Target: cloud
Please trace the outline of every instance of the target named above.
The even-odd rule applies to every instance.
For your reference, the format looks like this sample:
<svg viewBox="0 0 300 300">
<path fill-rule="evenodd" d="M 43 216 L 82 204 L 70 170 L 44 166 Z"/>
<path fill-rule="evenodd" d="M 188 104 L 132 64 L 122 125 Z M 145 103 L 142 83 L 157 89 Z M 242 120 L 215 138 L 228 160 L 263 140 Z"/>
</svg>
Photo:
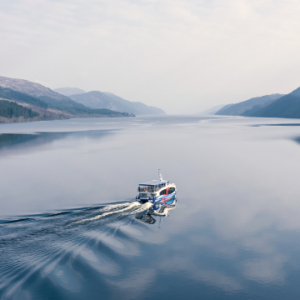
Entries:
<svg viewBox="0 0 300 300">
<path fill-rule="evenodd" d="M 112 280 L 106 279 L 107 283 L 113 287 L 112 292 L 114 294 L 113 298 L 134 299 L 140 299 L 145 292 L 153 282 L 155 278 L 156 273 L 154 269 L 141 269 L 134 274 L 131 274 L 124 279 L 120 280 Z"/>
<path fill-rule="evenodd" d="M 163 271 L 172 271 L 176 270 L 185 276 L 199 282 L 204 282 L 207 284 L 228 292 L 235 292 L 240 290 L 243 288 L 241 282 L 240 284 L 240 279 L 236 279 L 218 270 L 209 269 L 201 266 L 199 263 L 195 264 L 195 261 L 192 261 L 191 257 L 178 257 L 174 256 L 174 257 L 166 259 L 162 262 L 160 266 Z"/>
<path fill-rule="evenodd" d="M 0 50 L 1 75 L 32 80 L 38 78 L 52 88 L 63 86 L 74 86 L 89 90 L 101 90 L 110 91 L 132 100 L 160 106 L 170 112 L 191 112 L 198 108 L 217 104 L 244 100 L 250 97 L 274 92 L 288 92 L 297 87 L 300 81 L 300 59 L 298 54 L 300 49 L 299 26 L 300 3 L 294 0 L 280 1 L 265 0 L 259 1 L 242 0 L 186 1 L 181 0 L 169 1 L 146 0 L 142 1 L 116 0 L 106 1 L 64 0 L 60 1 L 40 0 L 0 1 L 0 36 L 3 46 Z"/>
<path fill-rule="evenodd" d="M 280 256 L 273 256 L 264 258 L 261 259 L 251 260 L 244 263 L 243 272 L 246 277 L 252 280 L 256 281 L 260 283 L 268 283 L 268 284 L 276 282 L 278 285 L 278 282 L 283 281 L 286 275 L 284 271 L 283 272 L 284 266 L 285 261 L 286 263 L 286 259 Z"/>
</svg>

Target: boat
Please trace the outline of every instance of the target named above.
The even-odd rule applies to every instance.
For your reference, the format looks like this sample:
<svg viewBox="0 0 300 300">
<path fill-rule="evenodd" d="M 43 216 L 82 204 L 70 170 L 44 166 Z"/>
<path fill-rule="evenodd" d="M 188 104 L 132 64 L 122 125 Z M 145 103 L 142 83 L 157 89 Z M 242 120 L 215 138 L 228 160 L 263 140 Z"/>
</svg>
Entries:
<svg viewBox="0 0 300 300">
<path fill-rule="evenodd" d="M 139 184 L 138 189 L 139 194 L 136 197 L 137 200 L 142 203 L 150 202 L 154 204 L 157 203 L 163 203 L 161 204 L 174 200 L 176 197 L 177 191 L 176 186 L 174 183 L 170 183 L 168 180 L 164 180 L 161 173 L 160 174 L 160 170 L 158 170 L 159 180 L 154 180 L 147 182 Z"/>
</svg>

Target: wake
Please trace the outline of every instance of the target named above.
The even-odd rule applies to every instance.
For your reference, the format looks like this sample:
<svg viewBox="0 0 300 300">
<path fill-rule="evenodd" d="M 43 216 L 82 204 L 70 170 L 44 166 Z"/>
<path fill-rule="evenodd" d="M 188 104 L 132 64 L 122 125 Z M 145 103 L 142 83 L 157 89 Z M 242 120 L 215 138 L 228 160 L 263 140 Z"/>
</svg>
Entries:
<svg viewBox="0 0 300 300">
<path fill-rule="evenodd" d="M 98 220 L 105 217 L 112 216 L 110 215 L 126 216 L 139 213 L 144 211 L 148 209 L 153 205 L 149 202 L 142 204 L 138 202 L 128 202 L 126 203 L 112 205 L 108 205 L 98 210 L 99 214 L 93 217 L 87 218 L 81 220 L 75 221 L 67 225 L 70 226 L 80 224 L 93 221 Z"/>
<path fill-rule="evenodd" d="M 134 246 L 130 238 L 133 233 L 124 231 L 125 226 L 132 226 L 137 230 L 145 229 L 142 224 L 136 223 L 132 224 L 133 216 L 139 213 L 146 212 L 153 205 L 149 203 L 142 204 L 138 202 L 126 202 L 94 207 L 88 207 L 62 211 L 54 213 L 47 213 L 29 216 L 20 216 L 12 219 L 0 220 L 0 299 L 22 299 L 23 289 L 31 290 L 32 277 L 40 290 L 44 290 L 45 278 L 49 279 L 51 290 L 57 292 L 57 286 L 64 284 L 67 290 L 74 289 L 73 281 L 62 281 L 60 275 L 62 271 L 71 278 L 76 278 L 77 274 L 73 269 L 79 267 L 81 272 L 88 270 L 107 276 L 114 273 L 118 267 L 115 261 L 115 256 L 118 252 L 118 247 L 122 247 L 122 254 L 126 253 L 127 248 L 134 252 Z M 118 225 L 117 229 L 110 225 L 117 221 Z M 101 223 L 96 222 L 104 218 Z M 107 245 L 101 247 L 98 245 Z M 96 240 L 94 232 L 96 232 Z"/>
</svg>

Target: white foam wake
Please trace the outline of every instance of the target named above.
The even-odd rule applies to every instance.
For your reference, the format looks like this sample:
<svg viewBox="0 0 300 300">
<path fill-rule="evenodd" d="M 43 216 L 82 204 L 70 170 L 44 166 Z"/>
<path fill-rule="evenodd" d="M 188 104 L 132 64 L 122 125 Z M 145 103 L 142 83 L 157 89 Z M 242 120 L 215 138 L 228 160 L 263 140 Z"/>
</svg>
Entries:
<svg viewBox="0 0 300 300">
<path fill-rule="evenodd" d="M 148 202 L 144 204 L 140 204 L 139 202 L 133 202 L 129 203 L 130 202 L 126 203 L 113 205 L 109 205 L 100 210 L 102 211 L 101 212 L 105 211 L 109 211 L 96 216 L 73 222 L 69 226 L 92 221 L 97 220 L 110 215 L 119 214 L 126 215 L 138 213 L 143 211 L 151 207 L 153 205 L 152 204 Z M 139 208 L 135 209 L 133 209 L 137 207 Z M 117 209 L 120 208 L 122 209 Z"/>
</svg>

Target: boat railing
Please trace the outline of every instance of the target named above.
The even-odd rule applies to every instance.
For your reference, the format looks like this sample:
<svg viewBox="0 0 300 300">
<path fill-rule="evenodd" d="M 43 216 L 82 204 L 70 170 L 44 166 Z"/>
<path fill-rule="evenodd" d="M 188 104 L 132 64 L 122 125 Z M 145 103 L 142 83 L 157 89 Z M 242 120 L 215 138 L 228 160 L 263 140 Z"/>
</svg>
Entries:
<svg viewBox="0 0 300 300">
<path fill-rule="evenodd" d="M 138 192 L 150 192 L 151 193 L 159 191 L 161 188 L 156 188 L 152 189 L 154 188 L 151 189 L 147 188 L 149 189 L 143 188 L 138 188 Z"/>
<path fill-rule="evenodd" d="M 154 192 L 158 191 L 162 188 L 166 186 L 166 184 L 161 184 L 161 185 L 153 187 L 142 186 L 138 187 L 138 191 L 141 192 Z"/>
</svg>

